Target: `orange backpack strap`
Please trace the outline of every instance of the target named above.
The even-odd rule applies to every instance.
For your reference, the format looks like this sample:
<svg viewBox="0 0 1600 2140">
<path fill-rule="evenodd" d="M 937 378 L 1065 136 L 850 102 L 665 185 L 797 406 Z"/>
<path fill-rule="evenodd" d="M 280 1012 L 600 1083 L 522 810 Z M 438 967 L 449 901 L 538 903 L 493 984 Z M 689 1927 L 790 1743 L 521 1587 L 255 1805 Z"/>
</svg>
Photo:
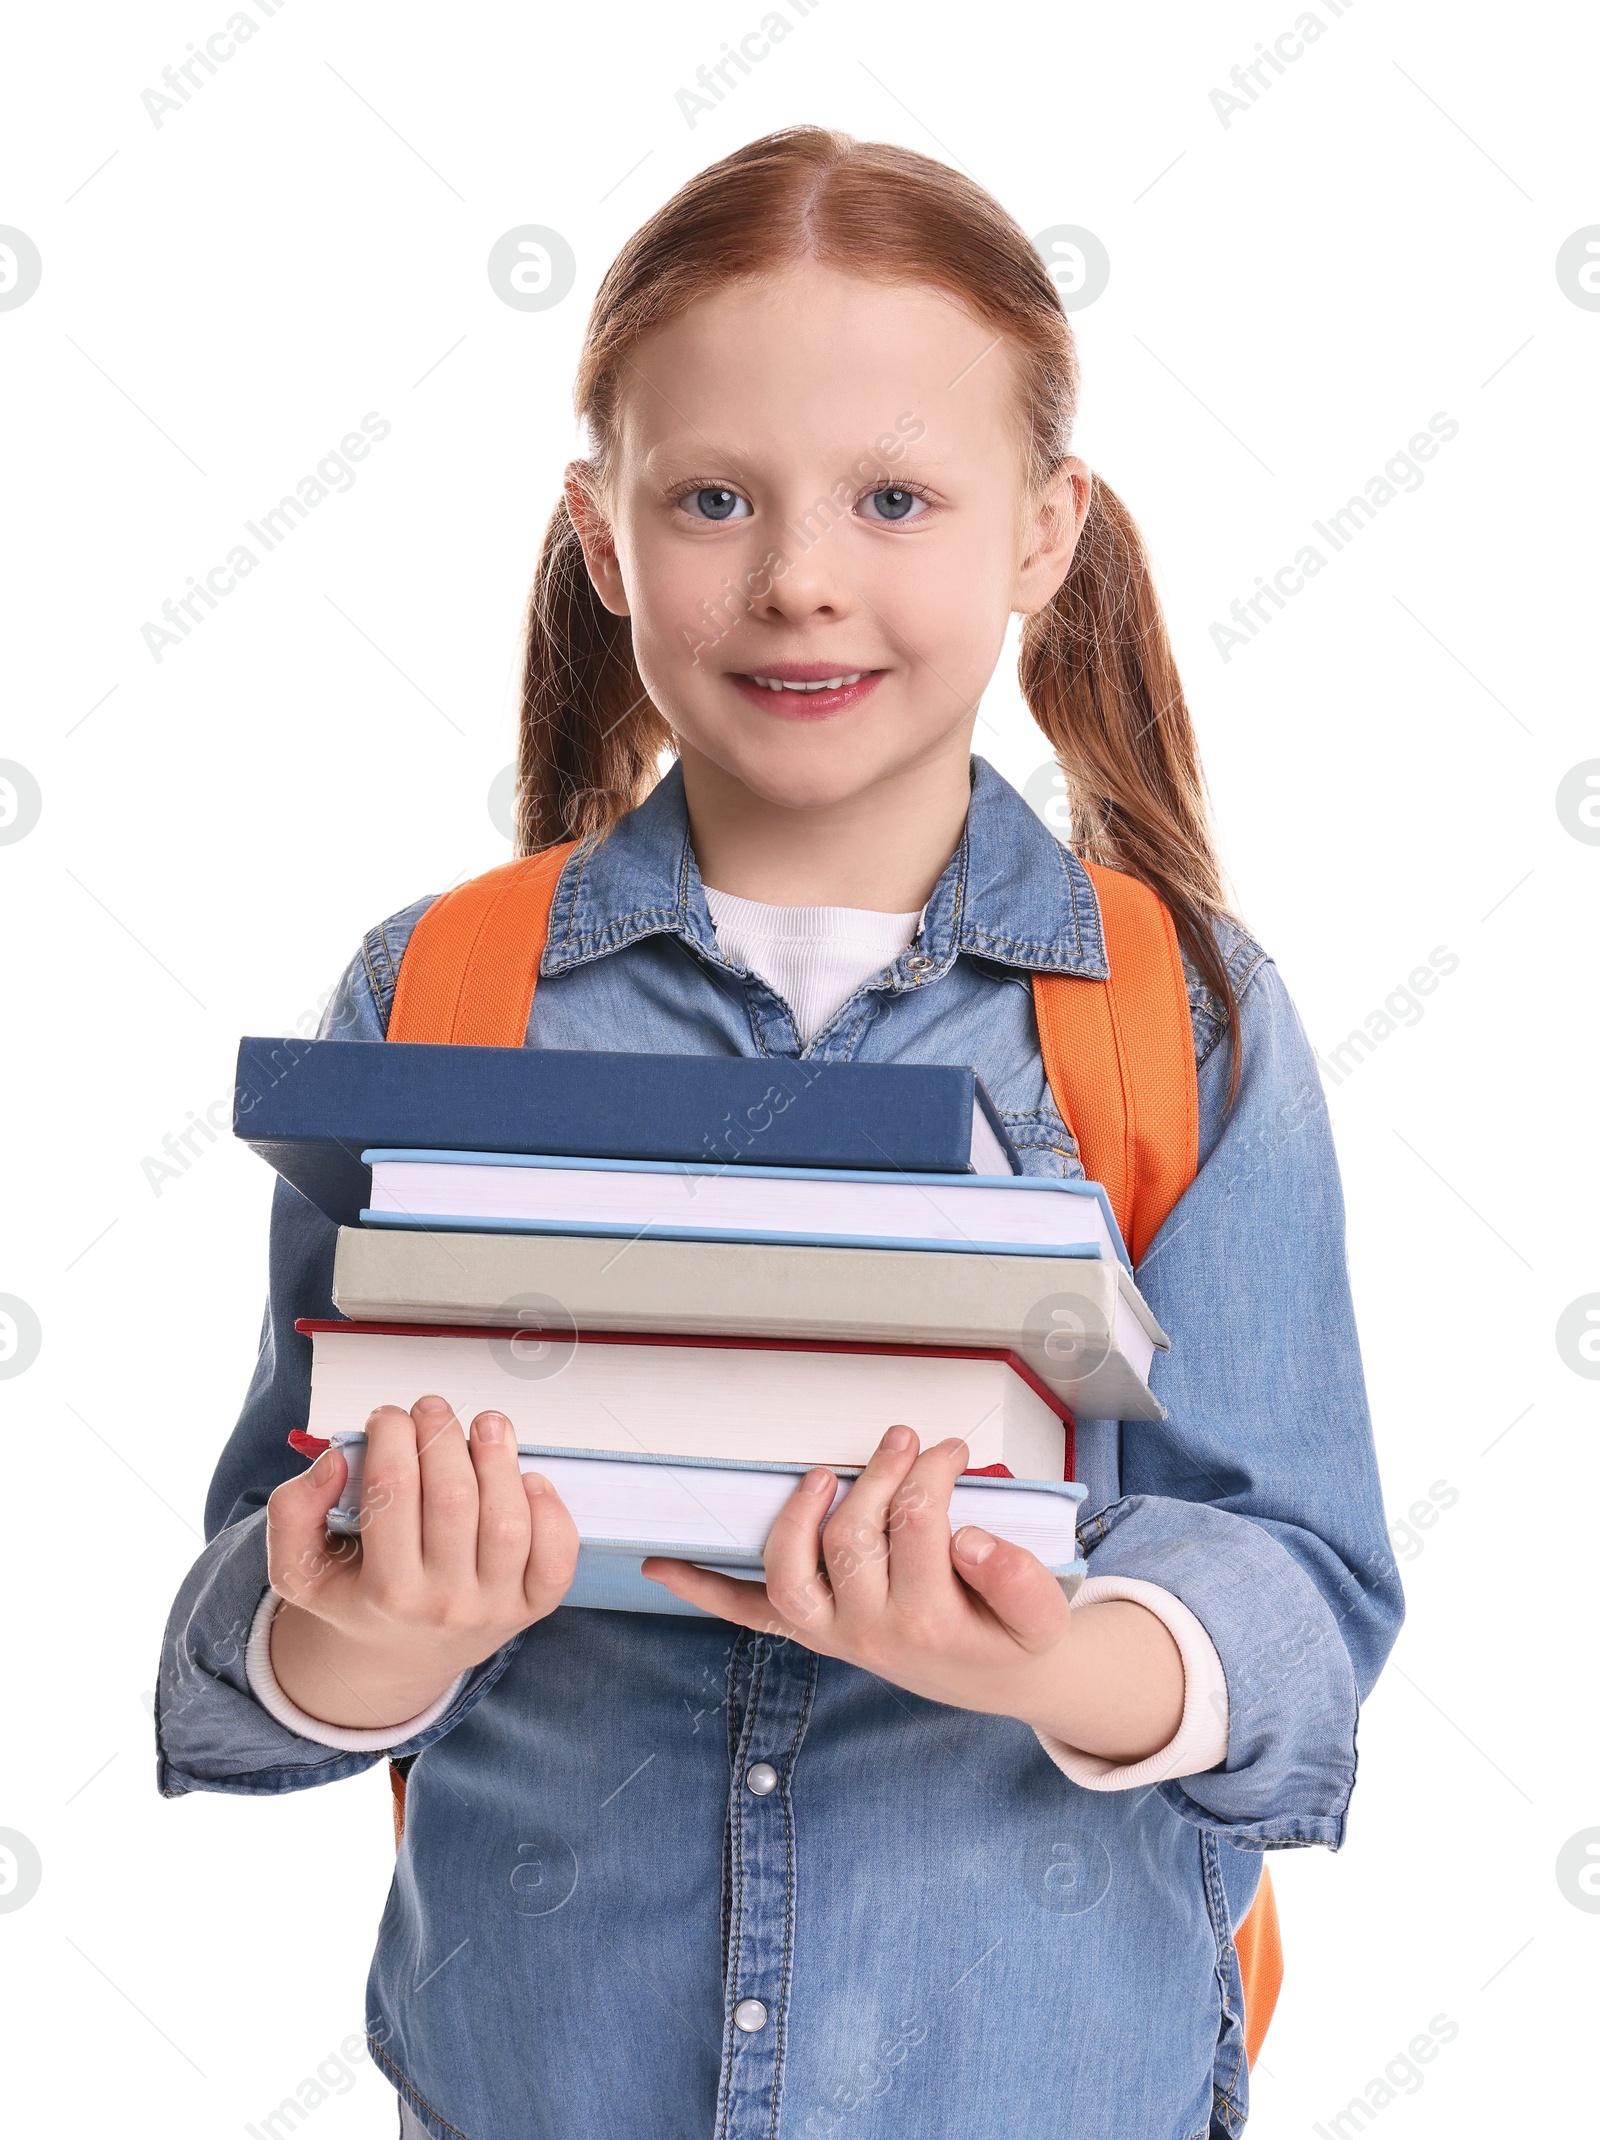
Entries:
<svg viewBox="0 0 1600 2140">
<path fill-rule="evenodd" d="M 1086 864 L 1097 895 L 1110 974 L 1106 984 L 1069 975 L 1034 973 L 1033 988 L 1041 1054 L 1057 1109 L 1075 1136 L 1086 1177 L 1104 1184 L 1136 1266 L 1197 1172 L 1199 1116 L 1197 1070 L 1186 979 L 1171 912 L 1151 889 L 1124 873 Z M 1257 1895 L 1234 1936 L 1242 1984 L 1247 2059 L 1254 2064 L 1278 1999 L 1284 1970 L 1278 1916 L 1270 1877 L 1264 1863 Z"/>
<path fill-rule="evenodd" d="M 523 1045 L 558 879 L 577 842 L 569 842 L 495 868 L 444 893 L 427 908 L 414 928 L 401 961 L 387 1032 L 389 1041 L 517 1046 Z"/>
<path fill-rule="evenodd" d="M 1199 1114 L 1196 1064 L 1186 979 L 1171 913 L 1151 888 L 1124 873 L 1086 864 L 1098 896 L 1110 981 L 1036 971 L 1033 978 L 1036 1020 L 1044 1066 L 1056 1105 L 1078 1145 L 1087 1179 L 1103 1183 L 1136 1266 L 1168 1214 L 1192 1181 L 1197 1168 Z"/>
<path fill-rule="evenodd" d="M 1254 2065 L 1272 2018 L 1281 1988 L 1284 1970 L 1278 1911 L 1267 1865 L 1263 1862 L 1260 1884 L 1250 1909 L 1234 1934 L 1241 1977 L 1247 2062 Z"/>
</svg>

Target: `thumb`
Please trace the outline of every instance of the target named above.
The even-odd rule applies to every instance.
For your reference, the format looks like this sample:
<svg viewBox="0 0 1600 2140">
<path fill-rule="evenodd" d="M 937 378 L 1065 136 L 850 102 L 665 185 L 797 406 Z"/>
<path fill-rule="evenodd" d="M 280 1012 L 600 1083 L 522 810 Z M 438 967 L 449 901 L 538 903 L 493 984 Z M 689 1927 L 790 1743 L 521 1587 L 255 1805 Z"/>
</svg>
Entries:
<svg viewBox="0 0 1600 2140">
<path fill-rule="evenodd" d="M 975 1592 L 1024 1649 L 1044 1650 L 1060 1638 L 1069 1617 L 1070 1606 L 1058 1580 L 1034 1554 L 979 1527 L 967 1525 L 952 1535 L 952 1564 L 963 1582 Z"/>
<path fill-rule="evenodd" d="M 538 1471 L 529 1471 L 521 1476 L 531 1518 L 529 1551 L 524 1573 L 524 1594 L 532 1619 L 542 1619 L 559 1606 L 575 1576 L 580 1541 L 576 1522 L 550 1481 Z"/>
<path fill-rule="evenodd" d="M 359 1549 L 358 1540 L 331 1540 L 326 1532 L 326 1517 L 343 1491 L 348 1474 L 348 1461 L 337 1448 L 328 1448 L 304 1473 L 281 1484 L 270 1497 L 267 1506 L 267 1543 L 269 1580 L 273 1589 L 289 1603 L 304 1603 L 335 1569 L 349 1561 Z"/>
</svg>

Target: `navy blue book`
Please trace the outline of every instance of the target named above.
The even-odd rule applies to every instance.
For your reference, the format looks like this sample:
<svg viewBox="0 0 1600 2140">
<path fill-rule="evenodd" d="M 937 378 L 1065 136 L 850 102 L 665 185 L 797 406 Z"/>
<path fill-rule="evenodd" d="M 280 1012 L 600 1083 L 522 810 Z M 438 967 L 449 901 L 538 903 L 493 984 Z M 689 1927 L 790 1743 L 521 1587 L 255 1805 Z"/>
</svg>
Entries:
<svg viewBox="0 0 1600 2140">
<path fill-rule="evenodd" d="M 233 1131 L 336 1223 L 354 1225 L 372 1198 L 364 1148 L 401 1148 L 667 1162 L 702 1167 L 737 1165 L 937 1174 L 1015 1175 L 1020 1163 L 980 1078 L 967 1066 L 807 1062 L 803 1060 L 249 1037 L 239 1043 Z"/>
</svg>

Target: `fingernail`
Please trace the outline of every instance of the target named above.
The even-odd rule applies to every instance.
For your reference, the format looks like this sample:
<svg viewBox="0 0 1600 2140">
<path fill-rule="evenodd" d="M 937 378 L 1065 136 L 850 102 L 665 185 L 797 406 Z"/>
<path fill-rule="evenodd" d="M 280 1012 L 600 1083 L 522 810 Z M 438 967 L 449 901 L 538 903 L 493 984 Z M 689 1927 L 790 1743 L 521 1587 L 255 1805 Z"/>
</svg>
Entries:
<svg viewBox="0 0 1600 2140">
<path fill-rule="evenodd" d="M 961 1558 L 975 1564 L 980 1564 L 992 1554 L 997 1541 L 993 1535 L 975 1526 L 965 1526 L 955 1534 L 953 1542 L 955 1549 Z"/>
<path fill-rule="evenodd" d="M 836 1483 L 834 1474 L 825 1467 L 817 1467 L 807 1473 L 801 1483 L 802 1490 L 808 1493 L 819 1495 L 833 1488 Z"/>
<path fill-rule="evenodd" d="M 896 1453 L 902 1452 L 913 1446 L 916 1438 L 909 1427 L 902 1425 L 894 1425 L 886 1432 L 881 1446 Z"/>
<path fill-rule="evenodd" d="M 535 1471 L 530 1471 L 523 1474 L 524 1482 L 527 1489 L 532 1495 L 542 1495 L 549 1490 L 549 1481 L 545 1476 Z"/>
<path fill-rule="evenodd" d="M 485 1444 L 499 1444 L 503 1438 L 508 1423 L 504 1416 L 496 1412 L 490 1411 L 478 1415 L 473 1424 L 478 1439 Z"/>
</svg>

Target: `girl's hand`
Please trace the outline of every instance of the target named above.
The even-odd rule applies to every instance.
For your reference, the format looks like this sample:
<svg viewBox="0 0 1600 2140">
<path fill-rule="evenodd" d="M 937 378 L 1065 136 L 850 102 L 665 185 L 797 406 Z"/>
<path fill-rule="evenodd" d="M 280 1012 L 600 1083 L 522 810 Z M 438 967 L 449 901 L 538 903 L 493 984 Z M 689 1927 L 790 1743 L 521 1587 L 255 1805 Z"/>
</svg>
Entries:
<svg viewBox="0 0 1600 2140">
<path fill-rule="evenodd" d="M 1175 1736 L 1183 1709 L 1183 1669 L 1177 1645 L 1160 1620 L 1139 1605 L 1113 1600 L 1072 1613 L 1060 1585 L 1034 1554 L 972 1525 L 951 1536 L 948 1517 L 951 1490 L 969 1461 L 965 1442 L 948 1440 L 919 1455 L 916 1434 L 893 1426 L 833 1515 L 826 1514 L 838 1481 L 820 1466 L 802 1479 L 774 1524 L 764 1553 L 766 1585 L 743 1582 L 660 1557 L 644 1561 L 644 1573 L 679 1597 L 719 1616 L 841 1659 L 928 1699 L 972 1710 L 1012 1716 L 1081 1751 L 1124 1763 L 1144 1759 Z"/>
<path fill-rule="evenodd" d="M 579 1541 L 573 1520 L 547 1479 L 519 1473 L 516 1441 L 504 1416 L 492 1411 L 475 1416 L 467 1439 L 445 1399 L 427 1395 L 409 1410 L 383 1405 L 368 1418 L 360 1538 L 328 1536 L 325 1519 L 346 1483 L 347 1461 L 333 1448 L 273 1493 L 268 1504 L 268 1566 L 272 1587 L 285 1602 L 272 1622 L 271 1653 L 274 1676 L 295 1706 L 327 1723 L 358 1728 L 391 1727 L 423 1712 L 457 1676 L 559 1606 L 574 1576 Z"/>
</svg>

